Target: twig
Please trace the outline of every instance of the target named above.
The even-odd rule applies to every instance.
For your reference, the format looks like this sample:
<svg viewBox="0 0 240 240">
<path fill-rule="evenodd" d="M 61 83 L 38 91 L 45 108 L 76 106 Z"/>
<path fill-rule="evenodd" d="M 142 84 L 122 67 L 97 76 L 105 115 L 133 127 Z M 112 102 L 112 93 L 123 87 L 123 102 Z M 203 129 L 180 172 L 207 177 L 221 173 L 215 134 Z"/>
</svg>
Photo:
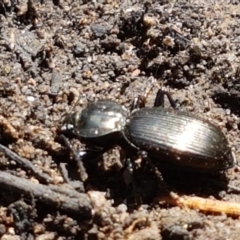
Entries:
<svg viewBox="0 0 240 240">
<path fill-rule="evenodd" d="M 70 185 L 70 186 L 78 192 L 83 192 L 85 191 L 83 182 L 78 181 L 74 181 L 70 180 L 68 176 L 68 172 L 66 168 L 66 163 L 60 163 L 59 165 L 60 171 L 64 179 L 68 186 Z"/>
<path fill-rule="evenodd" d="M 51 178 L 47 175 L 43 173 L 42 173 L 34 167 L 34 166 L 29 160 L 22 157 L 21 157 L 6 147 L 4 145 L 0 144 L 0 150 L 4 152 L 6 156 L 7 156 L 13 160 L 23 168 L 26 170 L 30 170 L 35 176 L 37 179 L 43 183 L 48 183 L 53 182 Z"/>
<path fill-rule="evenodd" d="M 77 191 L 75 187 L 71 185 L 72 183 L 71 181 L 70 184 L 66 183 L 59 185 L 61 186 L 55 185 L 48 185 L 51 190 L 61 194 L 63 194 L 69 197 L 77 198 L 77 197 L 82 195 L 84 193 L 79 193 L 81 192 Z"/>
<path fill-rule="evenodd" d="M 41 184 L 35 183 L 29 180 L 14 176 L 10 174 L 0 170 L 0 189 L 11 190 L 11 191 L 27 195 L 35 198 L 43 203 L 53 207 L 66 213 L 72 214 L 87 218 L 91 218 L 91 206 L 90 201 L 86 194 L 78 193 L 73 189 L 72 193 L 70 188 L 66 189 L 64 194 L 64 190 L 59 187 L 55 186 L 46 186 Z M 56 190 L 60 190 L 57 193 Z"/>
<path fill-rule="evenodd" d="M 180 196 L 175 193 L 171 192 L 169 196 L 160 197 L 156 200 L 159 202 L 163 202 L 168 204 L 175 205 L 182 207 L 200 210 L 200 211 L 218 214 L 220 214 L 224 213 L 228 215 L 236 216 L 240 216 L 240 204 L 238 203 L 228 202 L 219 200 L 202 198 L 203 197 L 199 197 L 193 196 L 195 197 L 189 196 L 185 196 L 187 195 Z"/>
</svg>

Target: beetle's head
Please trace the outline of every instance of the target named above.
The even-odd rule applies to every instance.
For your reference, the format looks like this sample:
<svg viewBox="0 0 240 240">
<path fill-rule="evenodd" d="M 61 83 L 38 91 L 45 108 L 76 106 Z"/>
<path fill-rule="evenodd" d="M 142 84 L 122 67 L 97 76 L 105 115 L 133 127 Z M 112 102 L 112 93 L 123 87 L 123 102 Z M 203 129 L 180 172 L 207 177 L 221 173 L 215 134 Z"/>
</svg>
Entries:
<svg viewBox="0 0 240 240">
<path fill-rule="evenodd" d="M 74 135 L 75 128 L 76 128 L 80 118 L 81 118 L 81 111 L 76 111 L 76 112 L 65 114 L 63 117 L 63 123 L 60 129 L 60 132 L 67 135 Z"/>
</svg>

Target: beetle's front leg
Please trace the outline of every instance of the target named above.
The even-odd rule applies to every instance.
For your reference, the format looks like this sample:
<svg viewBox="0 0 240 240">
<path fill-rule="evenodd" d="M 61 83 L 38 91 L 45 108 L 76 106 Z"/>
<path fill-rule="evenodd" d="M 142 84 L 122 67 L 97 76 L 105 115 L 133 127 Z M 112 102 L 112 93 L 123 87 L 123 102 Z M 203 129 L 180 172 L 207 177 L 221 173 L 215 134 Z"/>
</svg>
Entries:
<svg viewBox="0 0 240 240">
<path fill-rule="evenodd" d="M 93 159 L 97 158 L 102 154 L 102 150 L 98 149 L 97 150 L 89 149 L 88 149 L 77 151 L 73 148 L 69 140 L 63 135 L 61 135 L 61 137 L 67 147 L 71 152 L 73 154 L 73 158 L 77 165 L 80 176 L 81 181 L 86 181 L 88 177 L 88 175 L 85 168 L 83 164 L 83 160 L 88 159 Z"/>
</svg>

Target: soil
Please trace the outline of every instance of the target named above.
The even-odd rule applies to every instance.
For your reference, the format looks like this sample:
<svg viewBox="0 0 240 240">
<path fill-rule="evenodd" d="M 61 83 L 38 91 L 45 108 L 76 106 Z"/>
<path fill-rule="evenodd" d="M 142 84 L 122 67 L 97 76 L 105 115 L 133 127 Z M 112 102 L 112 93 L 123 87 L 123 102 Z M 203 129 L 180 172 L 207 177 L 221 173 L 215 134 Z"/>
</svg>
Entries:
<svg viewBox="0 0 240 240">
<path fill-rule="evenodd" d="M 161 204 L 156 201 L 163 193 L 157 187 L 157 181 L 149 169 L 140 169 L 137 178 L 141 204 L 137 204 L 131 186 L 126 185 L 123 176 L 121 150 L 117 147 L 105 153 L 101 159 L 84 162 L 89 177 L 83 185 L 79 180 L 75 164 L 68 150 L 58 136 L 58 130 L 67 114 L 85 108 L 88 101 L 95 101 L 99 99 L 112 99 L 129 108 L 133 99 L 146 91 L 154 80 L 154 89 L 149 93 L 147 105 L 152 106 L 158 89 L 162 88 L 170 92 L 184 110 L 207 119 L 220 127 L 228 139 L 238 161 L 240 157 L 240 78 L 240 3 L 236 1 L 217 0 L 209 1 L 200 0 L 182 1 L 166 0 L 158 1 L 122 0 L 76 1 L 24 0 L 20 1 L 0 0 L 0 143 L 31 163 L 37 170 L 51 177 L 51 186 L 59 186 L 65 189 L 62 164 L 83 195 L 91 203 L 79 202 L 85 206 L 91 206 L 91 213 L 84 215 L 82 211 L 72 213 L 59 205 L 50 204 L 43 195 L 38 199 L 34 189 L 27 193 L 23 189 L 19 191 L 9 183 L 0 185 L 0 240 L 13 239 L 155 239 L 239 239 L 240 231 L 239 214 L 215 213 L 178 206 L 165 202 Z M 164 180 L 177 195 L 196 196 L 211 200 L 217 199 L 227 202 L 240 202 L 240 178 L 238 165 L 220 174 L 187 172 L 181 168 L 163 170 Z M 22 179 L 40 186 L 48 186 L 31 171 L 4 153 L 0 152 L 0 170 Z M 73 146 L 80 149 L 85 146 L 76 139 L 71 139 Z"/>
</svg>

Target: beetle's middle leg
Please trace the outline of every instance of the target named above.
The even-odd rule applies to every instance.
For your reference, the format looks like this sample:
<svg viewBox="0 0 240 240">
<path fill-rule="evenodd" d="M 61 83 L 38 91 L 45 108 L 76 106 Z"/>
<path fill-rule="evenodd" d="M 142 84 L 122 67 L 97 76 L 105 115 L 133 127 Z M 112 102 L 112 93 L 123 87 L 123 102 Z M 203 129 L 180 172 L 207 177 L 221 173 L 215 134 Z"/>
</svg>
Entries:
<svg viewBox="0 0 240 240">
<path fill-rule="evenodd" d="M 154 174 L 156 178 L 158 185 L 158 189 L 162 192 L 167 193 L 165 194 L 170 194 L 171 190 L 171 189 L 165 181 L 161 173 L 148 156 L 147 152 L 145 151 L 140 150 L 137 155 L 139 156 L 136 158 L 127 158 L 125 159 L 123 177 L 126 184 L 132 186 L 132 188 L 135 200 L 137 204 L 141 204 L 142 202 L 141 197 L 139 193 L 139 187 L 137 183 L 136 169 L 137 170 L 140 166 L 141 168 L 142 161 L 146 161 L 151 170 Z"/>
<path fill-rule="evenodd" d="M 155 175 L 157 179 L 158 183 L 159 190 L 160 189 L 164 191 L 164 192 L 169 193 L 171 188 L 168 185 L 164 179 L 161 172 L 158 169 L 152 161 L 150 157 L 148 157 L 148 155 L 146 151 L 140 150 L 138 153 L 141 159 L 145 159 L 146 160 L 148 165 L 149 165 L 151 170 Z"/>
<path fill-rule="evenodd" d="M 124 181 L 127 186 L 131 185 L 132 187 L 134 197 L 135 201 L 139 204 L 141 204 L 141 200 L 139 195 L 138 186 L 137 186 L 135 173 L 136 167 L 134 161 L 130 158 L 126 158 L 125 161 L 124 166 L 123 177 Z"/>
</svg>

